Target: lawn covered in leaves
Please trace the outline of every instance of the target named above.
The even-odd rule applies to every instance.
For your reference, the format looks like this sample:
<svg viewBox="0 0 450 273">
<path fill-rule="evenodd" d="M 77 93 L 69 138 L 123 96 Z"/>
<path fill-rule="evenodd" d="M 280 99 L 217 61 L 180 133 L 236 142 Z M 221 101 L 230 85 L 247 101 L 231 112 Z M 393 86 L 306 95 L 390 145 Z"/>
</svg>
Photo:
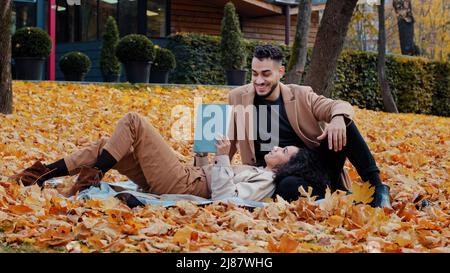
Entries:
<svg viewBox="0 0 450 273">
<path fill-rule="evenodd" d="M 192 141 L 179 142 L 171 138 L 170 129 L 174 121 L 170 119 L 173 105 L 193 106 L 193 96 L 202 96 L 204 103 L 227 102 L 227 89 L 209 87 L 198 88 L 118 85 L 114 87 L 109 86 L 61 84 L 47 82 L 37 83 L 13 82 L 15 114 L 0 116 L 0 250 L 58 251 L 79 252 L 180 252 L 438 252 L 450 252 L 450 206 L 449 199 L 450 189 L 449 172 L 450 118 L 410 114 L 389 114 L 355 108 L 357 124 L 377 160 L 383 181 L 391 187 L 394 210 L 372 208 L 364 203 L 370 190 L 355 183 L 354 195 L 345 195 L 341 192 L 328 193 L 324 202 L 317 206 L 305 190 L 301 199 L 290 203 L 280 199 L 271 202 L 267 207 L 251 210 L 230 204 L 217 203 L 206 206 L 197 206 L 189 202 L 180 202 L 174 207 L 168 208 L 149 206 L 131 209 L 116 199 L 101 200 L 70 201 L 57 193 L 64 188 L 45 188 L 42 192 L 38 186 L 26 187 L 13 183 L 6 177 L 30 165 L 37 159 L 49 163 L 89 142 L 110 134 L 118 120 L 129 111 L 136 111 L 148 117 L 186 164 L 192 164 Z M 109 171 L 103 181 L 118 181 L 127 179 L 114 171 Z M 354 181 L 361 182 L 353 167 L 347 165 Z M 76 177 L 65 177 L 66 189 Z M 421 207 L 424 197 L 429 201 L 429 206 Z"/>
</svg>

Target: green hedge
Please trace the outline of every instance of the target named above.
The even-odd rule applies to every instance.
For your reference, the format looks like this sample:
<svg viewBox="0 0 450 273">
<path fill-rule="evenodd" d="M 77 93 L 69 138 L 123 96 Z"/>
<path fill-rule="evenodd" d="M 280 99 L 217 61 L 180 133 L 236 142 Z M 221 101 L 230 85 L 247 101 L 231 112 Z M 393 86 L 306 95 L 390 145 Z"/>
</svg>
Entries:
<svg viewBox="0 0 450 273">
<path fill-rule="evenodd" d="M 432 114 L 446 116 L 450 116 L 450 62 L 442 63 L 444 62 L 434 62 L 431 68 L 434 79 L 432 87 L 433 88 L 432 107 Z"/>
<path fill-rule="evenodd" d="M 170 36 L 166 47 L 174 53 L 176 58 L 177 67 L 170 75 L 169 81 L 172 83 L 195 84 L 224 84 L 225 82 L 221 67 L 221 63 L 219 49 L 220 42 L 219 37 L 199 34 L 176 34 Z"/>
<path fill-rule="evenodd" d="M 386 60 L 388 80 L 392 92 L 400 112 L 408 112 L 449 116 L 450 108 L 449 98 L 450 94 L 450 64 L 431 61 L 424 58 L 388 55 Z M 178 33 L 169 37 L 168 48 L 176 55 L 177 67 L 170 76 L 170 83 L 197 84 L 225 84 L 224 72 L 220 60 L 220 37 L 198 34 Z M 383 110 L 383 105 L 377 77 L 377 54 L 368 52 L 344 51 L 338 62 L 332 97 L 345 100 L 359 107 L 375 110 Z M 262 42 L 246 40 L 245 42 L 247 53 L 247 79 L 249 83 L 251 76 L 251 63 L 253 50 L 256 45 L 265 44 Z M 289 60 L 290 48 L 284 45 L 279 45 L 283 51 L 285 56 L 284 65 Z M 311 50 L 309 51 L 306 67 L 307 72 Z"/>
<path fill-rule="evenodd" d="M 209 84 L 222 85 L 226 83 L 223 69 L 221 65 L 220 44 L 220 37 L 201 34 L 187 33 L 178 33 L 170 36 L 166 47 L 172 51 L 176 55 L 177 68 L 170 74 L 169 83 L 194 84 Z M 247 57 L 246 66 L 247 72 L 247 79 L 250 80 L 251 74 L 251 63 L 254 47 L 265 43 L 255 41 L 245 40 L 244 42 L 246 47 Z M 285 54 L 285 58 L 289 59 L 289 48 L 284 45 L 280 45 Z"/>
<path fill-rule="evenodd" d="M 354 105 L 364 108 L 376 110 L 382 109 L 382 99 L 378 89 L 376 66 L 376 55 L 372 54 L 365 54 L 361 52 L 355 52 L 351 53 L 347 52 L 343 52 L 338 62 L 334 84 L 334 88 L 331 93 L 331 97 L 343 99 Z"/>
<path fill-rule="evenodd" d="M 450 70 L 449 63 L 440 63 L 417 57 L 396 56 L 390 55 L 386 61 L 388 81 L 399 111 L 402 112 L 429 114 L 449 116 L 449 110 L 450 106 L 449 101 L 450 92 L 449 88 L 449 76 Z M 338 63 L 334 89 L 332 93 L 332 98 L 340 98 L 360 107 L 375 110 L 383 110 L 383 104 L 382 99 L 379 89 L 379 85 L 377 75 L 377 54 L 368 52 L 343 51 Z"/>
</svg>

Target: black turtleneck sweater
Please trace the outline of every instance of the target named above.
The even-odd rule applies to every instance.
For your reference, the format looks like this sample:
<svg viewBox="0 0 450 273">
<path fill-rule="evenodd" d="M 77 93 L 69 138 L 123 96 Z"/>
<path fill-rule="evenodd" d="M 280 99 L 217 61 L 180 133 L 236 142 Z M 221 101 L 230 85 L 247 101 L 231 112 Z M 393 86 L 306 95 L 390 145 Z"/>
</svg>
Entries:
<svg viewBox="0 0 450 273">
<path fill-rule="evenodd" d="M 259 106 L 267 106 L 267 120 L 262 120 L 262 122 L 267 122 L 267 128 L 266 132 L 269 132 L 270 137 L 266 140 L 262 139 L 266 139 L 260 129 L 257 132 L 257 138 L 254 142 L 255 146 L 256 166 L 266 166 L 264 156 L 270 151 L 261 151 L 261 144 L 273 142 L 274 145 L 271 145 L 271 149 L 274 146 L 285 147 L 290 145 L 299 147 L 304 146 L 303 142 L 298 136 L 290 124 L 286 112 L 281 94 L 275 101 L 269 101 L 256 95 L 254 100 L 254 104 L 256 107 L 257 114 L 254 120 L 259 124 L 260 121 L 259 112 L 264 111 Z M 271 129 L 271 114 L 274 113 L 274 121 L 278 121 L 279 125 L 279 130 L 278 139 Z M 276 106 L 278 106 L 278 111 L 276 110 Z M 259 129 L 261 125 L 257 126 Z"/>
</svg>

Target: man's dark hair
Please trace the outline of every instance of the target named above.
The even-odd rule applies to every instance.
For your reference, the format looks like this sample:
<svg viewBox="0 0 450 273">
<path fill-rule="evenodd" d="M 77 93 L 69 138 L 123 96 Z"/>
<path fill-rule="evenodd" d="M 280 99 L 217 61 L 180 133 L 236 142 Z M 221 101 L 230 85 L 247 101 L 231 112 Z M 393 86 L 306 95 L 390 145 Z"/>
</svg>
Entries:
<svg viewBox="0 0 450 273">
<path fill-rule="evenodd" d="M 254 57 L 260 60 L 267 59 L 271 59 L 280 63 L 281 65 L 283 58 L 283 54 L 281 50 L 278 46 L 270 45 L 261 45 L 255 47 L 253 57 Z"/>
</svg>

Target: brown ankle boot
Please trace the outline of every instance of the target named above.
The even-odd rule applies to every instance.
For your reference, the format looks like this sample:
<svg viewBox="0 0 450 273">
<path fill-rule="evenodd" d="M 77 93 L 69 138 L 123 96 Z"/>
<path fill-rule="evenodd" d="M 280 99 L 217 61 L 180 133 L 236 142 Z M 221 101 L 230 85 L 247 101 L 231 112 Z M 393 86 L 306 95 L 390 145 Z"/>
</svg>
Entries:
<svg viewBox="0 0 450 273">
<path fill-rule="evenodd" d="M 46 179 L 44 176 L 52 172 L 54 170 L 51 170 L 39 161 L 36 161 L 32 166 L 27 168 L 21 172 L 12 176 L 10 176 L 10 178 L 18 182 L 19 184 L 21 181 L 24 186 L 30 186 L 36 183 L 40 186 L 42 187 L 43 184 Z"/>
<path fill-rule="evenodd" d="M 82 191 L 85 189 L 89 188 L 90 186 L 94 186 L 98 187 L 100 186 L 100 182 L 103 176 L 102 171 L 94 168 L 84 166 L 81 169 L 77 179 L 74 185 L 67 193 L 67 197 L 73 196 L 74 195 L 78 192 Z"/>
</svg>

